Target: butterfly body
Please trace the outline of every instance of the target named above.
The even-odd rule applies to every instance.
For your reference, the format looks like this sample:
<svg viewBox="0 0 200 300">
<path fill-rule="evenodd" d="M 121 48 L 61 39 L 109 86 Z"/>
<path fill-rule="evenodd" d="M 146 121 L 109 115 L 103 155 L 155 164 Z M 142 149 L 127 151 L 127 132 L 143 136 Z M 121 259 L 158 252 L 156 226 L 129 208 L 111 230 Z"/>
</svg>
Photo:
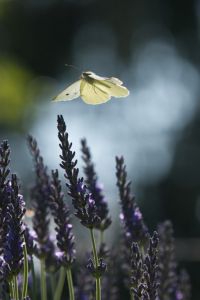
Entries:
<svg viewBox="0 0 200 300">
<path fill-rule="evenodd" d="M 121 85 L 124 83 L 117 78 L 113 77 L 101 77 L 90 71 L 86 71 L 81 74 L 80 79 L 68 87 L 56 97 L 55 96 L 54 101 L 67 101 L 72 100 L 76 98 L 81 97 L 85 103 L 94 105 L 104 103 L 108 101 L 112 97 L 125 97 L 129 95 L 129 90 L 125 87 Z"/>
</svg>

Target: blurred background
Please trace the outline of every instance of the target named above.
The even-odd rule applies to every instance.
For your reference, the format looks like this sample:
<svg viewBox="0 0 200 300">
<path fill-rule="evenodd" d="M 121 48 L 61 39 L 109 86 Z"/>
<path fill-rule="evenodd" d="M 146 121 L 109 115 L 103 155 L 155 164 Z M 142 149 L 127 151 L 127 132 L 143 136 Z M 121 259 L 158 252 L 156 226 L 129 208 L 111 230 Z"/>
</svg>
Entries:
<svg viewBox="0 0 200 300">
<path fill-rule="evenodd" d="M 155 229 L 157 223 L 169 219 L 173 221 L 177 243 L 177 256 L 181 265 L 187 268 L 192 280 L 193 290 L 193 299 L 199 299 L 200 295 L 199 285 L 200 271 L 200 73 L 200 0 L 154 0 L 150 1 L 144 0 L 28 0 L 24 1 L 0 0 L 0 140 L 8 139 L 12 150 L 12 171 L 16 171 L 20 178 L 23 192 L 28 200 L 28 191 L 34 178 L 32 163 L 26 144 L 26 137 L 29 132 L 37 139 L 46 163 L 50 169 L 59 167 L 59 150 L 56 125 L 57 114 L 63 114 L 77 157 L 80 158 L 80 138 L 86 137 L 92 152 L 99 178 L 104 185 L 113 220 L 112 231 L 118 224 L 119 209 L 115 173 L 115 155 L 124 155 L 130 178 L 144 217 L 151 230 Z M 104 105 L 94 106 L 87 105 L 79 99 L 70 102 L 52 103 L 51 99 L 71 83 L 78 79 L 81 71 L 90 70 L 100 75 L 119 77 L 130 90 L 130 97 L 122 99 L 113 99 Z M 71 64 L 78 68 L 66 67 L 65 64 Z M 82 167 L 81 159 L 78 166 Z"/>
</svg>

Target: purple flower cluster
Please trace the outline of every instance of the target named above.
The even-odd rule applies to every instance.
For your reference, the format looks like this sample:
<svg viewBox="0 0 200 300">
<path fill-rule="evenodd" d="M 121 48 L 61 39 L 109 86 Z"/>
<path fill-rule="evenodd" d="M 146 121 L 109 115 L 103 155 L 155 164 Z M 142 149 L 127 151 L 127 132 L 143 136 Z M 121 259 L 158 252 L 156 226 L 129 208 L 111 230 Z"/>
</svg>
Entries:
<svg viewBox="0 0 200 300">
<path fill-rule="evenodd" d="M 11 175 L 11 179 L 8 178 L 10 171 L 8 167 L 10 160 L 10 150 L 7 141 L 4 141 L 0 147 L 0 240 L 1 244 L 0 251 L 0 276 L 2 281 L 8 280 L 19 273 L 22 267 L 23 261 L 23 245 L 24 241 L 23 238 L 24 228 L 23 219 L 25 212 L 25 204 L 22 195 L 19 194 L 19 188 L 16 175 L 14 174 Z"/>
<path fill-rule="evenodd" d="M 71 151 L 72 145 L 68 139 L 68 134 L 66 131 L 66 125 L 62 115 L 60 115 L 57 120 L 58 122 L 58 137 L 60 141 L 60 146 L 62 153 L 60 156 L 62 162 L 60 165 L 65 171 L 65 176 L 68 181 L 67 186 L 69 191 L 68 193 L 72 199 L 72 203 L 76 211 L 75 213 L 76 217 L 80 219 L 82 225 L 88 228 L 97 228 L 101 223 L 101 217 L 98 213 L 97 207 L 95 201 L 92 197 L 91 193 L 88 191 L 83 179 L 78 177 L 80 169 L 76 168 L 77 160 L 74 161 L 75 152 Z"/>
<path fill-rule="evenodd" d="M 123 157 L 120 158 L 116 157 L 116 167 L 117 185 L 119 190 L 121 210 L 120 218 L 124 227 L 125 236 L 127 244 L 130 246 L 132 242 L 136 242 L 145 243 L 148 233 L 147 227 L 145 226 L 142 215 L 138 206 L 135 200 L 135 196 L 131 194 L 130 188 L 131 182 L 127 182 L 127 175 L 126 168 Z"/>
<path fill-rule="evenodd" d="M 52 212 L 56 226 L 55 230 L 56 230 L 57 245 L 61 252 L 59 256 L 59 260 L 62 265 L 67 267 L 71 265 L 74 261 L 75 259 L 74 236 L 72 232 L 72 224 L 70 223 L 69 214 L 70 213 L 68 208 L 63 199 L 64 198 L 64 194 L 62 193 L 61 184 L 60 180 L 59 179 L 58 172 L 57 170 L 52 172 L 51 191 L 51 195 L 50 199 L 51 201 L 50 205 L 52 210 Z"/>
<path fill-rule="evenodd" d="M 7 211 L 8 197 L 7 191 L 8 185 L 8 177 L 10 173 L 9 165 L 10 161 L 10 149 L 7 141 L 3 141 L 0 146 L 0 255 L 2 255 L 4 250 L 4 248 L 3 248 L 6 232 L 5 227 L 6 225 L 4 221 L 6 212 Z"/>
<path fill-rule="evenodd" d="M 36 234 L 36 238 L 37 244 L 35 248 L 35 254 L 39 257 L 47 257 L 50 253 L 51 247 L 51 243 L 49 231 L 49 209 L 50 187 L 50 181 L 49 177 L 47 173 L 47 167 L 44 165 L 42 156 L 40 155 L 40 151 L 37 145 L 36 141 L 33 137 L 29 135 L 28 138 L 28 145 L 33 158 L 35 169 L 36 179 L 35 177 L 36 182 L 34 186 L 31 191 L 31 201 L 34 209 L 33 224 L 33 228 Z"/>
<path fill-rule="evenodd" d="M 17 275 L 21 269 L 23 262 L 23 236 L 25 227 L 23 223 L 23 219 L 25 212 L 25 204 L 22 195 L 19 194 L 17 179 L 16 175 L 13 174 L 11 179 L 8 183 L 7 190 L 8 202 L 7 207 L 7 211 L 5 215 L 4 223 L 6 224 L 6 238 L 4 243 L 4 247 L 3 258 L 6 264 L 6 268 L 8 268 L 8 272 L 7 276 L 11 277 Z"/>
<path fill-rule="evenodd" d="M 159 291 L 159 296 L 161 300 L 164 295 L 164 300 L 169 300 L 173 299 L 180 300 L 190 300 L 190 285 L 189 278 L 186 271 L 181 270 L 180 273 L 178 272 L 176 259 L 175 258 L 175 251 L 173 227 L 170 221 L 166 221 L 158 226 L 159 242 L 159 280 L 160 284 Z"/>
<path fill-rule="evenodd" d="M 167 221 L 159 225 L 156 232 L 151 236 L 144 222 L 142 214 L 131 190 L 131 183 L 127 179 L 127 172 L 123 157 L 116 157 L 116 166 L 117 186 L 119 190 L 121 212 L 119 217 L 123 226 L 123 236 L 112 249 L 108 249 L 102 238 L 103 233 L 111 224 L 107 202 L 102 189 L 99 185 L 90 151 L 85 140 L 81 141 L 84 164 L 85 181 L 79 175 L 75 154 L 72 150 L 72 145 L 69 141 L 63 116 L 58 116 L 57 125 L 61 151 L 61 167 L 64 169 L 68 194 L 72 199 L 72 203 L 75 209 L 75 215 L 80 221 L 83 226 L 89 229 L 92 247 L 92 258 L 88 259 L 87 267 L 83 268 L 75 261 L 75 253 L 74 237 L 69 208 L 65 201 L 58 170 L 53 171 L 49 175 L 36 141 L 32 136 L 28 137 L 29 148 L 33 158 L 35 170 L 35 183 L 31 191 L 31 199 L 34 210 L 33 219 L 33 230 L 23 223 L 25 211 L 25 204 L 22 196 L 19 192 L 19 185 L 16 175 L 10 173 L 10 150 L 7 140 L 0 144 L 0 299 L 18 299 L 18 286 L 22 285 L 22 292 L 19 291 L 20 299 L 27 300 L 31 299 L 28 295 L 26 286 L 32 293 L 32 299 L 39 299 L 40 295 L 45 299 L 51 294 L 44 289 L 51 284 L 45 272 L 51 272 L 52 285 L 56 282 L 57 272 L 60 268 L 58 284 L 55 289 L 54 299 L 61 299 L 64 280 L 63 274 L 66 273 L 69 299 L 89 300 L 94 299 L 109 300 L 118 300 L 126 296 L 135 300 L 190 300 L 191 292 L 189 278 L 184 270 L 179 271 L 175 256 L 173 230 L 171 222 Z M 40 259 L 41 265 L 41 292 L 37 287 L 34 270 L 34 255 Z M 49 228 L 51 216 L 53 216 L 56 234 L 56 241 L 51 237 Z M 97 243 L 94 229 L 100 230 L 101 236 Z M 30 258 L 31 268 L 28 268 L 28 261 L 26 253 L 26 248 Z M 31 280 L 28 285 L 28 269 L 32 270 L 29 274 Z M 75 284 L 75 299 L 74 296 L 74 287 L 73 280 Z M 74 269 L 79 271 L 74 274 Z M 120 271 L 126 271 L 125 275 Z M 22 275 L 22 264 L 24 266 Z M 27 282 L 22 279 L 27 278 Z"/>
<path fill-rule="evenodd" d="M 132 243 L 132 251 L 131 262 L 132 266 L 131 287 L 131 292 L 134 296 L 134 299 L 137 300 L 143 299 L 152 300 L 158 299 L 158 286 L 159 288 L 158 279 L 158 236 L 155 231 L 153 235 L 149 240 L 149 246 L 145 255 L 141 252 L 138 243 Z"/>
<path fill-rule="evenodd" d="M 94 199 L 97 210 L 97 214 L 99 215 L 101 219 L 101 223 L 97 225 L 96 229 L 98 229 L 102 231 L 106 230 L 110 225 L 111 223 L 111 219 L 108 215 L 109 211 L 107 202 L 103 193 L 101 185 L 98 183 L 98 179 L 97 175 L 95 171 L 94 165 L 91 158 L 91 155 L 89 147 L 87 145 L 86 139 L 82 139 L 81 142 L 82 147 L 81 149 L 83 154 L 82 157 L 85 164 L 84 169 L 85 177 L 85 181 L 88 188 L 92 195 L 93 200 Z"/>
</svg>

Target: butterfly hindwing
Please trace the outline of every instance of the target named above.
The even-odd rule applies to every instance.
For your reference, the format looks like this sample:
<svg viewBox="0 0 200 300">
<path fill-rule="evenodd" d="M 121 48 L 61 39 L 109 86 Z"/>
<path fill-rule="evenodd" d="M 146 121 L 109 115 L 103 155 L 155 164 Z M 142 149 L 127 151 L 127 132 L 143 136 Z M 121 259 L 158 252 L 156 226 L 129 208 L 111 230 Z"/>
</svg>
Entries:
<svg viewBox="0 0 200 300">
<path fill-rule="evenodd" d="M 81 80 L 79 80 L 77 81 L 68 87 L 59 94 L 52 100 L 56 101 L 69 101 L 79 97 L 80 95 L 80 88 Z"/>
</svg>

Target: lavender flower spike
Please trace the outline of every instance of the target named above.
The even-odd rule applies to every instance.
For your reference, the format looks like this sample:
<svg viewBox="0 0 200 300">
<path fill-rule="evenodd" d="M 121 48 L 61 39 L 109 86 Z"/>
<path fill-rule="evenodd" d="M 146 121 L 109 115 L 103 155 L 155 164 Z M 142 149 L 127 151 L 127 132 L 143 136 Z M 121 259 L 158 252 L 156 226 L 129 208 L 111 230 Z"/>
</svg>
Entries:
<svg viewBox="0 0 200 300">
<path fill-rule="evenodd" d="M 5 274 L 8 279 L 18 274 L 22 267 L 23 261 L 23 237 L 25 226 L 24 228 L 23 219 L 25 212 L 25 204 L 23 200 L 23 197 L 19 194 L 18 187 L 17 179 L 16 175 L 12 175 L 12 178 L 10 182 L 8 182 L 7 192 L 10 199 L 10 202 L 7 207 L 7 211 L 5 216 L 6 230 L 7 231 L 6 238 L 4 245 L 4 249 L 3 256 L 5 263 L 7 267 L 7 274 Z"/>
<path fill-rule="evenodd" d="M 160 283 L 159 292 L 159 297 L 163 297 L 164 294 L 164 300 L 169 300 L 173 298 L 175 299 L 175 295 L 176 291 L 178 277 L 177 279 L 177 269 L 176 271 L 177 266 L 175 258 L 174 240 L 172 223 L 169 221 L 165 221 L 158 226 L 159 241 L 159 279 Z"/>
<path fill-rule="evenodd" d="M 101 218 L 101 223 L 96 228 L 102 231 L 103 231 L 109 227 L 111 223 L 111 219 L 108 215 L 109 210 L 108 209 L 108 205 L 106 200 L 103 194 L 102 193 L 102 189 L 100 185 L 98 183 L 98 178 L 94 168 L 94 165 L 91 159 L 91 155 L 90 150 L 85 139 L 84 138 L 81 142 L 82 148 L 81 148 L 83 155 L 82 157 L 85 164 L 84 170 L 86 178 L 86 184 L 89 190 L 92 194 L 92 198 L 94 199 L 98 214 Z"/>
<path fill-rule="evenodd" d="M 9 167 L 10 159 L 10 149 L 7 141 L 3 141 L 0 146 L 0 255 L 2 255 L 3 251 L 3 247 L 6 235 L 6 225 L 4 221 L 8 203 L 9 203 L 10 199 L 8 196 L 7 190 L 8 184 L 8 176 L 10 173 Z"/>
<path fill-rule="evenodd" d="M 148 294 L 148 298 L 149 300 L 153 300 L 158 299 L 158 289 L 159 285 L 158 278 L 158 245 L 159 241 L 157 232 L 154 232 L 152 237 L 150 239 L 149 244 L 149 248 L 148 248 L 144 263 L 144 277 L 146 284 L 146 294 Z"/>
<path fill-rule="evenodd" d="M 4 185 L 5 186 L 6 179 L 8 176 L 10 172 L 9 168 L 8 168 L 10 161 L 10 149 L 7 141 L 3 141 L 0 146 L 0 187 L 1 189 Z"/>
<path fill-rule="evenodd" d="M 33 217 L 33 228 L 36 233 L 37 237 L 38 247 L 35 247 L 35 254 L 40 258 L 45 257 L 49 255 L 49 246 L 48 246 L 51 242 L 49 236 L 49 219 L 48 215 L 49 211 L 50 186 L 49 177 L 47 173 L 47 169 L 43 162 L 43 159 L 41 155 L 36 141 L 33 137 L 29 135 L 28 138 L 28 144 L 34 161 L 36 177 L 36 181 L 35 185 L 32 189 L 31 194 L 31 198 L 33 205 L 35 213 Z"/>
<path fill-rule="evenodd" d="M 153 235 L 149 240 L 149 246 L 147 250 L 147 253 L 143 259 L 143 257 L 138 246 L 138 243 L 134 243 L 132 244 L 131 267 L 132 268 L 131 273 L 132 273 L 131 278 L 131 288 L 130 290 L 133 295 L 135 300 L 158 300 L 158 286 L 159 288 L 158 277 L 158 235 L 155 231 Z"/>
<path fill-rule="evenodd" d="M 131 195 L 130 188 L 131 182 L 127 182 L 127 175 L 126 168 L 123 157 L 120 158 L 116 157 L 116 167 L 117 185 L 119 189 L 120 201 L 122 212 L 120 215 L 121 220 L 124 226 L 125 233 L 126 237 L 126 241 L 130 246 L 134 242 L 139 242 L 144 243 L 147 237 L 148 231 L 143 221 L 143 218 L 139 208 L 135 200 L 135 196 Z"/>
<path fill-rule="evenodd" d="M 71 196 L 73 205 L 76 210 L 75 214 L 80 220 L 82 225 L 90 229 L 95 228 L 101 223 L 101 218 L 98 214 L 97 208 L 94 200 L 91 195 L 87 190 L 86 186 L 83 179 L 78 177 L 79 170 L 76 168 L 77 160 L 74 161 L 75 152 L 72 152 L 71 148 L 73 144 L 69 142 L 68 138 L 68 134 L 66 131 L 66 127 L 65 122 L 62 115 L 60 115 L 57 120 L 58 122 L 58 137 L 60 141 L 60 147 L 62 151 L 62 155 L 60 155 L 62 162 L 60 165 L 65 171 L 65 177 L 67 180 L 67 186 L 69 190 L 68 194 Z"/>
<path fill-rule="evenodd" d="M 72 264 L 75 259 L 74 236 L 72 232 L 72 224 L 70 223 L 69 216 L 69 210 L 65 203 L 63 199 L 64 195 L 61 189 L 61 185 L 58 174 L 58 170 L 54 171 L 52 171 L 51 192 L 51 206 L 52 212 L 56 226 L 55 230 L 56 230 L 57 245 L 61 252 L 61 255 L 59 259 L 62 265 L 66 267 L 68 267 Z"/>
</svg>

